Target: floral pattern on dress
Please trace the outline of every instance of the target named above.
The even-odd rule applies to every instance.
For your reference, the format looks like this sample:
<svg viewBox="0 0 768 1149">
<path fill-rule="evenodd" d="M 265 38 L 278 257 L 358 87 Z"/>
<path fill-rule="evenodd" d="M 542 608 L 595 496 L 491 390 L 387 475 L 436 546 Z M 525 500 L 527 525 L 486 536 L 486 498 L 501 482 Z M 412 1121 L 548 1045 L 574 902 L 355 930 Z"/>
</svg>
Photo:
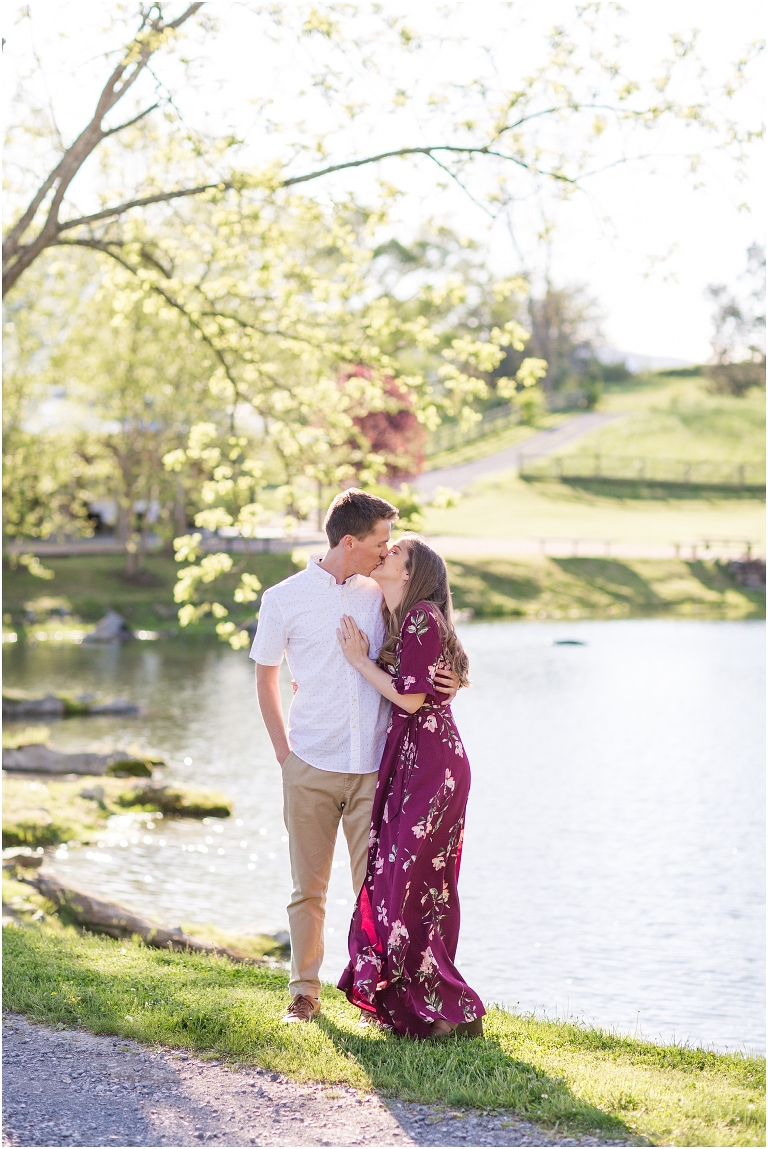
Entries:
<svg viewBox="0 0 768 1149">
<path fill-rule="evenodd" d="M 415 606 L 404 620 L 390 673 L 399 694 L 426 694 L 425 704 L 412 716 L 394 704 L 374 801 L 367 874 L 356 904 L 349 935 L 350 961 L 338 985 L 354 1005 L 373 1013 L 384 1028 L 415 1037 L 426 1037 L 438 1017 L 456 1025 L 483 1016 L 485 1011 L 478 995 L 467 985 L 454 964 L 461 919 L 457 887 L 470 776 L 469 764 L 449 706 L 440 703 L 434 683 L 435 672 L 444 665 L 440 627 L 430 603 Z"/>
</svg>

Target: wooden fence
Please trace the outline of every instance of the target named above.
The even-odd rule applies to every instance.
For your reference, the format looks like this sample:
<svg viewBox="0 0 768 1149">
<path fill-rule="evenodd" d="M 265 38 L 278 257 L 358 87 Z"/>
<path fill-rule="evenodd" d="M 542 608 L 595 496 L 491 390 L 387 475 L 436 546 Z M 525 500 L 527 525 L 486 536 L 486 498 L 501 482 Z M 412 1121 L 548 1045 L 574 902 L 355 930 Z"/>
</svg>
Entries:
<svg viewBox="0 0 768 1149">
<path fill-rule="evenodd" d="M 523 413 L 518 405 L 506 404 L 486 411 L 480 419 L 466 426 L 459 423 L 451 423 L 441 424 L 429 437 L 426 448 L 427 457 L 468 444 L 504 430 L 521 422 Z M 584 409 L 587 402 L 587 394 L 578 390 L 547 394 L 546 401 L 549 412 L 555 412 Z"/>
<path fill-rule="evenodd" d="M 520 477 L 530 481 L 552 479 L 568 482 L 599 482 L 609 484 L 645 484 L 657 486 L 731 489 L 760 494 L 765 492 L 765 465 L 761 463 L 734 463 L 703 460 L 685 460 L 663 457 L 625 457 L 583 452 L 541 457 L 521 457 L 519 469 Z"/>
</svg>

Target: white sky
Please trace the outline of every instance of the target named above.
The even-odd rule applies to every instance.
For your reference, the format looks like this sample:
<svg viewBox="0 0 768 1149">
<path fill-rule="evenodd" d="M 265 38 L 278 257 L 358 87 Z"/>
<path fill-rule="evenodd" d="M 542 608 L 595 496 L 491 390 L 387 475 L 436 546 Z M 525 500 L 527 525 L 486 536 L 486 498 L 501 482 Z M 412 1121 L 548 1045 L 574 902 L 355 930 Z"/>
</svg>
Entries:
<svg viewBox="0 0 768 1149">
<path fill-rule="evenodd" d="M 542 204 L 530 194 L 514 207 L 514 244 L 506 222 L 494 223 L 456 187 L 435 193 L 435 169 L 425 160 L 408 167 L 392 160 L 377 173 L 369 168 L 306 186 L 304 190 L 320 196 L 348 189 L 366 198 L 376 193 L 376 173 L 397 181 L 411 192 L 397 207 L 405 240 L 426 213 L 489 245 L 489 258 L 498 274 L 516 273 L 523 261 L 535 275 L 548 263 L 555 283 L 584 282 L 602 305 L 607 343 L 618 349 L 654 356 L 701 360 L 709 354 L 710 306 L 702 295 L 708 282 L 737 283 L 750 242 L 763 241 L 763 160 L 758 151 L 739 181 L 734 165 L 723 153 L 706 156 L 697 190 L 678 157 L 692 142 L 678 127 L 664 132 L 629 144 L 631 152 L 651 146 L 651 159 L 616 166 L 585 181 L 584 192 L 563 205 L 548 200 L 543 206 L 557 225 L 548 253 L 535 238 L 542 222 Z M 311 88 L 303 101 L 296 92 L 323 59 L 315 43 L 298 48 L 264 39 L 254 14 L 236 0 L 216 0 L 205 7 L 219 18 L 219 33 L 205 48 L 211 58 L 197 87 L 178 88 L 178 102 L 189 122 L 208 123 L 217 130 L 231 123 L 247 139 L 246 158 L 256 164 L 285 153 L 286 133 L 266 134 L 254 103 L 268 95 L 282 122 L 305 115 L 310 128 L 329 128 L 332 161 L 408 143 L 441 142 L 447 126 L 422 97 L 453 76 L 485 75 L 491 83 L 514 85 L 541 59 L 544 34 L 556 21 L 573 21 L 577 5 L 563 0 L 539 0 L 508 4 L 493 0 L 459 3 L 448 19 L 441 4 L 423 0 L 404 6 L 385 0 L 383 9 L 394 14 L 407 10 L 409 24 L 437 35 L 444 30 L 454 42 L 432 43 L 408 57 L 392 51 L 383 38 L 379 61 L 388 81 L 360 67 L 354 51 L 347 57 L 354 93 L 374 104 L 351 125 L 337 132 L 338 115 Z M 669 32 L 701 29 L 700 55 L 715 78 L 723 79 L 748 42 L 763 36 L 764 5 L 750 0 L 627 0 L 621 58 L 630 74 L 657 75 Z M 97 55 L 115 36 L 104 38 L 99 26 L 116 7 L 97 0 L 31 0 L 33 39 L 64 136 L 72 139 L 92 107 L 106 68 Z M 17 8 L 7 4 L 4 18 L 9 87 L 30 58 L 30 23 L 16 21 Z M 715 108 L 754 119 L 762 93 L 750 91 L 728 110 L 724 102 Z M 399 113 L 385 103 L 393 84 L 415 89 L 416 101 Z M 618 139 L 608 136 L 597 166 L 614 158 Z M 482 196 L 492 176 L 490 170 L 473 177 L 472 189 Z M 308 170 L 316 165 L 301 157 L 294 170 Z M 168 77 L 168 64 L 157 71 Z"/>
</svg>

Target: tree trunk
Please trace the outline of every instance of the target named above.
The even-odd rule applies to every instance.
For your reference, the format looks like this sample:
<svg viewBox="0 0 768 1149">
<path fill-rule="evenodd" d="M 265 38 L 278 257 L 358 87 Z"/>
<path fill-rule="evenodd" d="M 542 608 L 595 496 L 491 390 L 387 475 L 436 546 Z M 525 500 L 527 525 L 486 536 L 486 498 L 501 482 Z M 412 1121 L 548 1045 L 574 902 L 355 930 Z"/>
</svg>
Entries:
<svg viewBox="0 0 768 1149">
<path fill-rule="evenodd" d="M 187 521 L 185 491 L 181 481 L 177 479 L 175 498 L 173 511 L 174 533 L 177 537 L 185 534 L 187 530 Z"/>
<path fill-rule="evenodd" d="M 84 928 L 118 938 L 140 936 L 148 946 L 179 951 L 190 951 L 224 956 L 237 963 L 259 965 L 263 962 L 236 949 L 217 945 L 185 934 L 178 926 L 174 928 L 159 926 L 117 904 L 109 902 L 91 893 L 66 884 L 53 873 L 40 871 L 34 878 L 24 879 L 56 906 L 57 912 Z"/>
<path fill-rule="evenodd" d="M 323 494 L 323 484 L 321 479 L 317 479 L 317 529 L 318 531 L 322 530 L 324 517 Z"/>
</svg>

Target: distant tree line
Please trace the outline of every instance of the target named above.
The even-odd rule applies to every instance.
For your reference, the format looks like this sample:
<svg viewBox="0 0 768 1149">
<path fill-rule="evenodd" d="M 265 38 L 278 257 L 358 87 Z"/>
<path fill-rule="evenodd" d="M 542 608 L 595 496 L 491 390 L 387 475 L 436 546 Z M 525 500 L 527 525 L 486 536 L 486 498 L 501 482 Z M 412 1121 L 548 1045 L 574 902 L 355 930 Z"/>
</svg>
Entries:
<svg viewBox="0 0 768 1149">
<path fill-rule="evenodd" d="M 764 246 L 756 243 L 748 248 L 746 268 L 741 278 L 740 288 L 735 291 L 720 283 L 708 286 L 707 294 L 715 305 L 713 316 L 712 357 L 705 369 L 714 391 L 742 397 L 751 387 L 765 386 L 766 374 L 766 309 L 765 304 L 766 282 L 766 259 Z"/>
</svg>

